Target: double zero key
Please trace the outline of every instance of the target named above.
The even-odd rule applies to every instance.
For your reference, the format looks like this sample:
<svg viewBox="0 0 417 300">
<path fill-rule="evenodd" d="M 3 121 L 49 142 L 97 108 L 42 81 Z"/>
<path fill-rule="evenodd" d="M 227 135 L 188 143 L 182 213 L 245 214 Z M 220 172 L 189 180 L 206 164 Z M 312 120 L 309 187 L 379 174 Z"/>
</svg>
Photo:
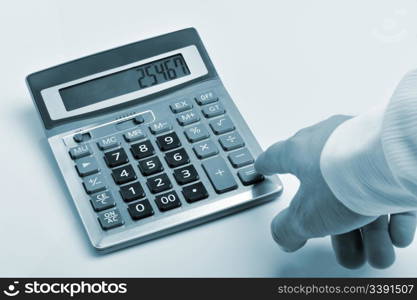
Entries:
<svg viewBox="0 0 417 300">
<path fill-rule="evenodd" d="M 159 195 L 155 198 L 155 202 L 157 205 L 160 211 L 165 211 L 176 208 L 181 206 L 181 203 L 176 192 L 175 191 L 172 191 Z"/>
</svg>

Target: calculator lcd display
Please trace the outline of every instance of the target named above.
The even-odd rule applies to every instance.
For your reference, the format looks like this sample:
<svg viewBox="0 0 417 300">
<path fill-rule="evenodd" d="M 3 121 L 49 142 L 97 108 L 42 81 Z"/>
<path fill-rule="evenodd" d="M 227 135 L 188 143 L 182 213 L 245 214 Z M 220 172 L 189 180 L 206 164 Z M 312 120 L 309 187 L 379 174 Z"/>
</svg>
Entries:
<svg viewBox="0 0 417 300">
<path fill-rule="evenodd" d="M 66 110 L 69 111 L 73 110 L 96 103 L 132 92 L 143 89 L 189 75 L 190 71 L 182 55 L 178 54 L 161 59 L 125 70 L 88 81 L 75 85 L 61 89 L 59 91 Z"/>
</svg>

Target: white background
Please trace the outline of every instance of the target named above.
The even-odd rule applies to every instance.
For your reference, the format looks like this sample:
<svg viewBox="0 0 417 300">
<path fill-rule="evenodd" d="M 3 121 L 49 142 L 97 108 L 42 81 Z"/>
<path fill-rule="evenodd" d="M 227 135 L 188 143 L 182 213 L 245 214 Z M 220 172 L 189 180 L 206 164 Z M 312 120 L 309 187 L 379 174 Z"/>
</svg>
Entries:
<svg viewBox="0 0 417 300">
<path fill-rule="evenodd" d="M 269 225 L 272 217 L 289 202 L 299 183 L 293 176 L 281 176 L 286 190 L 280 200 L 189 230 L 105 256 L 98 256 L 89 248 L 86 236 L 43 136 L 43 129 L 24 83 L 24 78 L 28 73 L 99 51 L 190 26 L 197 28 L 224 83 L 263 147 L 292 134 L 297 130 L 336 113 L 358 114 L 372 106 L 387 101 L 395 85 L 406 71 L 417 66 L 417 1 L 346 0 L 228 1 L 159 1 L 155 0 L 115 1 L 2 1 L 0 5 L 0 128 L 1 132 L 0 165 L 1 206 L 0 211 L 0 276 L 290 276 L 417 276 L 417 243 L 406 249 L 397 250 L 397 260 L 394 266 L 386 270 L 373 270 L 368 266 L 352 271 L 338 267 L 327 238 L 310 241 L 305 248 L 294 254 L 283 253 L 270 238 Z"/>
</svg>

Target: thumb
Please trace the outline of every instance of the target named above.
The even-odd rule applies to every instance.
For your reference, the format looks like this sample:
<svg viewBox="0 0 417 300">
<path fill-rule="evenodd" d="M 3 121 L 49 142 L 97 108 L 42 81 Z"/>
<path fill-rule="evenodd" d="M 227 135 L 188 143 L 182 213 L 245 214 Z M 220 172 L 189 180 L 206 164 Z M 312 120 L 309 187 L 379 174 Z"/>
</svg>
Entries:
<svg viewBox="0 0 417 300">
<path fill-rule="evenodd" d="M 304 246 L 307 241 L 307 239 L 299 234 L 293 225 L 294 220 L 288 208 L 286 208 L 279 213 L 273 220 L 271 224 L 271 231 L 274 241 L 280 246 L 283 251 L 289 252 L 293 252 L 299 249 Z"/>
<path fill-rule="evenodd" d="M 291 153 L 288 149 L 288 140 L 284 141 L 280 141 L 272 145 L 264 152 L 258 157 L 255 163 L 255 168 L 258 173 L 266 175 L 271 175 L 277 173 L 293 173 L 294 168 L 290 154 Z"/>
<path fill-rule="evenodd" d="M 304 227 L 305 221 L 296 216 L 293 203 L 299 203 L 300 199 L 302 198 L 304 193 L 301 187 L 294 197 L 290 206 L 283 210 L 278 214 L 274 218 L 271 224 L 271 232 L 273 237 L 275 241 L 281 248 L 283 250 L 287 252 L 292 252 L 297 250 L 303 247 L 309 237 Z"/>
</svg>

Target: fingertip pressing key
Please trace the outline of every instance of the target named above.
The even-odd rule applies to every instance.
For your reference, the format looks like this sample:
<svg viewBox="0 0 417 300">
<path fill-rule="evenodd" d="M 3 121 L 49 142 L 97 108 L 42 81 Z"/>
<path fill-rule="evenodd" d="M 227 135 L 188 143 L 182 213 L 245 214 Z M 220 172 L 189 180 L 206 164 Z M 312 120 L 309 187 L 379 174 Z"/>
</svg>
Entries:
<svg viewBox="0 0 417 300">
<path fill-rule="evenodd" d="M 261 154 L 258 157 L 255 161 L 254 167 L 255 167 L 256 172 L 260 173 L 260 174 L 268 176 L 276 174 L 276 173 L 275 169 L 271 163 L 271 154 L 266 151 Z"/>
</svg>

